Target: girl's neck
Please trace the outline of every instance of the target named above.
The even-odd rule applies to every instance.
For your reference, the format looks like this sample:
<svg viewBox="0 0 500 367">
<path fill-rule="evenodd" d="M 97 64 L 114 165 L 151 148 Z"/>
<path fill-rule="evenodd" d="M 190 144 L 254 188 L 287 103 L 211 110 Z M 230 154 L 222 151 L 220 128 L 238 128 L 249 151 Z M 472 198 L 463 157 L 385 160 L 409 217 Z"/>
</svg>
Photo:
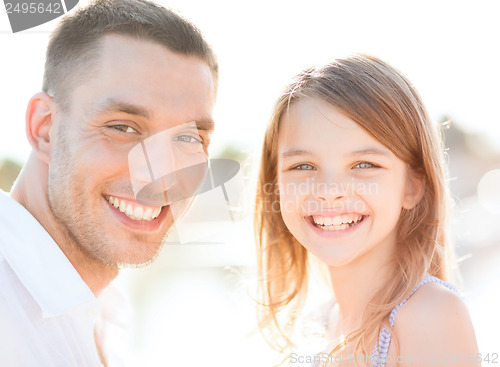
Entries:
<svg viewBox="0 0 500 367">
<path fill-rule="evenodd" d="M 389 263 L 395 251 L 396 240 L 391 245 L 381 246 L 372 250 L 345 266 L 339 267 L 329 267 L 330 279 L 334 292 L 338 306 L 338 319 L 335 323 L 339 329 L 335 333 L 346 335 L 360 327 L 364 312 L 367 305 L 378 291 L 383 288 L 391 274 Z"/>
</svg>

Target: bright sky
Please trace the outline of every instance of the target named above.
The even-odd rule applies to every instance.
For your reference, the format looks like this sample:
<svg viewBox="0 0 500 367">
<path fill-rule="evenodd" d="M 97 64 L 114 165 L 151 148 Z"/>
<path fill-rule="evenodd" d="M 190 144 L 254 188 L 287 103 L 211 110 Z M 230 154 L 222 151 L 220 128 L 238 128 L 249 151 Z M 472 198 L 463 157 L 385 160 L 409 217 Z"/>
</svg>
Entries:
<svg viewBox="0 0 500 367">
<path fill-rule="evenodd" d="M 500 7 L 498 1 L 426 0 L 415 2 L 397 0 L 361 1 L 310 0 L 306 1 L 274 0 L 255 0 L 246 2 L 225 0 L 173 0 L 159 2 L 178 9 L 201 29 L 214 47 L 219 56 L 221 75 L 216 119 L 217 127 L 212 149 L 217 150 L 228 142 L 254 150 L 260 147 L 262 134 L 275 98 L 291 77 L 304 68 L 355 52 L 369 53 L 384 59 L 403 71 L 416 86 L 435 121 L 446 113 L 468 128 L 485 132 L 500 144 L 500 116 L 497 112 L 500 80 L 500 60 L 498 11 Z M 58 20 L 18 34 L 12 35 L 3 3 L 0 9 L 0 43 L 1 47 L 0 90 L 1 115 L 0 156 L 9 155 L 23 162 L 31 150 L 24 136 L 24 115 L 27 101 L 41 86 L 45 49 L 49 34 Z"/>
</svg>

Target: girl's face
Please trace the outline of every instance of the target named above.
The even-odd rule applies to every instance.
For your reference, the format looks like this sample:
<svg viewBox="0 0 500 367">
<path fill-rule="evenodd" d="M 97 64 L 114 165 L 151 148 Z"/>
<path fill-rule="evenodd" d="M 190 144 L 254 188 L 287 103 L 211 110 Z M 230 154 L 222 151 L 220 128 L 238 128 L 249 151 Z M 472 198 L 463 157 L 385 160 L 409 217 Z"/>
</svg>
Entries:
<svg viewBox="0 0 500 367">
<path fill-rule="evenodd" d="M 408 174 L 406 164 L 352 120 L 328 103 L 319 98 L 307 98 L 293 103 L 288 112 L 283 115 L 281 122 L 278 149 L 278 183 L 280 191 L 280 209 L 285 223 L 290 231 L 304 247 L 328 265 L 333 267 L 344 266 L 375 251 L 386 254 L 392 254 L 396 244 L 396 227 L 402 208 L 411 209 L 421 197 L 423 184 Z"/>
</svg>

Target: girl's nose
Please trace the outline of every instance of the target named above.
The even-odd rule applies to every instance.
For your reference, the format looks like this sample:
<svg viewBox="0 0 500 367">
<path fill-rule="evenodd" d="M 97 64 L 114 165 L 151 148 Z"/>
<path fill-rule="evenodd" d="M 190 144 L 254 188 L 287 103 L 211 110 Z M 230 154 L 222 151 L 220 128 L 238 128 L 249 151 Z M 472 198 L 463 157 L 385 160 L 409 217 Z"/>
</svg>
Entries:
<svg viewBox="0 0 500 367">
<path fill-rule="evenodd" d="M 326 172 L 317 176 L 312 186 L 312 194 L 320 200 L 326 202 L 333 204 L 337 201 L 344 199 L 349 196 L 350 180 L 348 177 L 346 177 L 340 173 L 330 172 Z"/>
</svg>

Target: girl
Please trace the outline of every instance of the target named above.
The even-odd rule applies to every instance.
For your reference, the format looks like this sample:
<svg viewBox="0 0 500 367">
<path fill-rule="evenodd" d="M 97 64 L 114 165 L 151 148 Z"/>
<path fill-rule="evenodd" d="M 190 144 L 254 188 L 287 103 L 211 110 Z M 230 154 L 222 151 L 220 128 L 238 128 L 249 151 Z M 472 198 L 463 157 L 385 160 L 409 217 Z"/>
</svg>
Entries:
<svg viewBox="0 0 500 367">
<path fill-rule="evenodd" d="M 398 365 L 447 365 L 476 366 L 480 363 L 474 331 L 467 310 L 451 284 L 447 283 L 449 266 L 449 247 L 445 231 L 448 204 L 441 142 L 415 89 L 400 72 L 374 56 L 355 55 L 299 74 L 278 100 L 265 135 L 258 187 L 255 220 L 260 279 L 260 326 L 268 340 L 282 351 L 292 345 L 290 337 L 306 294 L 309 253 L 326 264 L 335 297 L 334 305 L 328 311 L 327 335 L 330 346 L 327 353 L 313 359 L 325 365 L 348 364 L 381 366 Z"/>
</svg>

